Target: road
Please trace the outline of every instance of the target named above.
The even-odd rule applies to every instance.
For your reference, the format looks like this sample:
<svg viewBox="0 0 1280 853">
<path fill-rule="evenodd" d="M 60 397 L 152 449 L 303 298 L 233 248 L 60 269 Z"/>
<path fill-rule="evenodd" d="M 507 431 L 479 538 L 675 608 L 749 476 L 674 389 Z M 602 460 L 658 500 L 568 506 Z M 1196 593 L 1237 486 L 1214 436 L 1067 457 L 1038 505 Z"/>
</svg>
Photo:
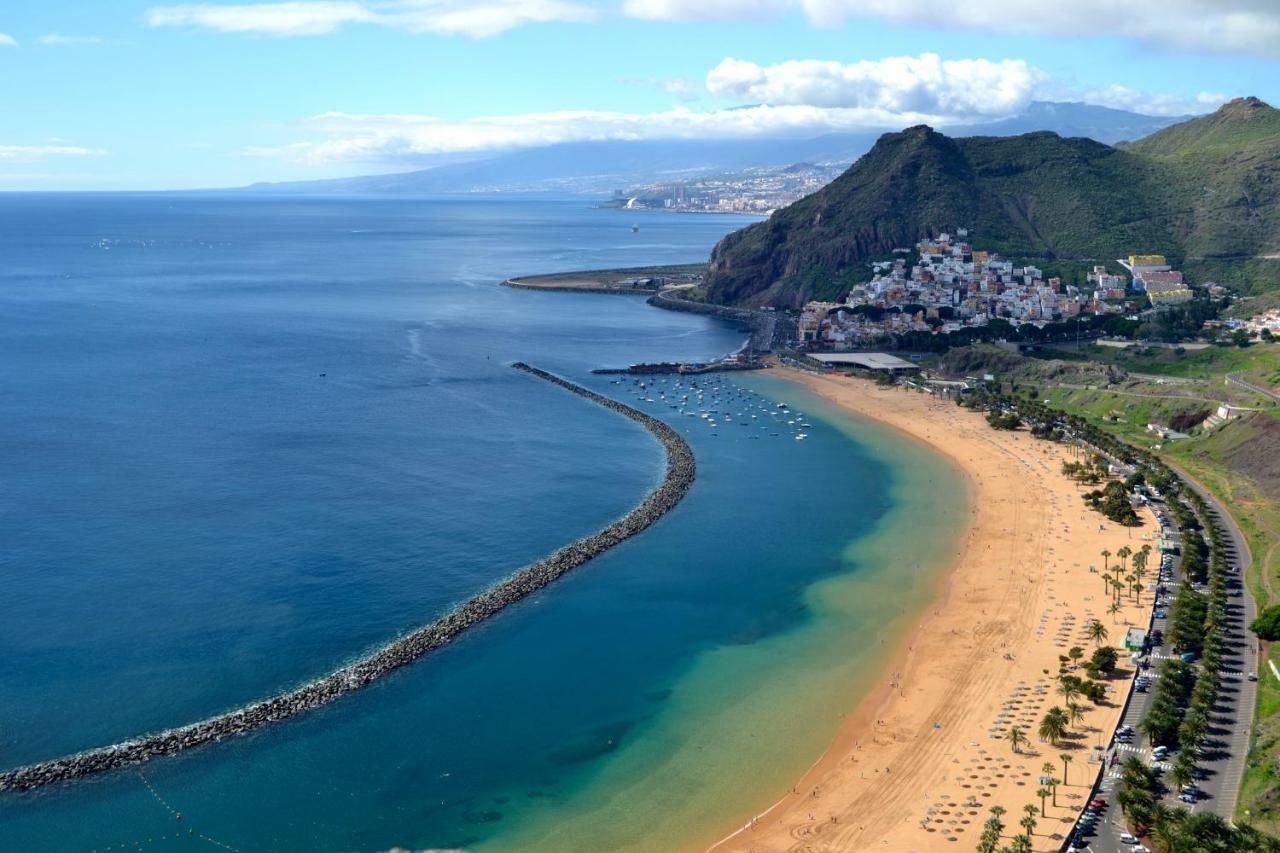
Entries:
<svg viewBox="0 0 1280 853">
<path fill-rule="evenodd" d="M 1241 378 L 1241 373 L 1230 373 L 1226 375 L 1226 382 L 1249 390 L 1267 397 L 1276 402 L 1280 402 L 1280 394 L 1268 389 L 1250 382 Z"/>
<path fill-rule="evenodd" d="M 1198 766 L 1203 772 L 1200 800 L 1189 807 L 1192 811 L 1208 810 L 1231 820 L 1245 768 L 1258 684 L 1247 680 L 1246 674 L 1257 670 L 1256 642 L 1246 628 L 1256 615 L 1256 604 L 1242 581 L 1251 559 L 1245 538 L 1230 516 L 1204 487 L 1184 474 L 1184 481 L 1207 501 L 1211 521 L 1223 532 L 1224 548 L 1231 571 L 1228 584 L 1229 599 L 1224 662 L 1218 701 L 1214 709 L 1209 738 Z M 1113 803 L 1119 763 L 1135 753 L 1151 764 L 1151 748 L 1142 744 L 1144 739 L 1137 735 L 1132 744 L 1119 744 L 1113 739 L 1110 746 L 1118 758 L 1115 770 L 1109 769 L 1102 783 L 1102 793 L 1109 801 L 1098 823 L 1098 833 L 1085 848 L 1096 853 L 1117 853 L 1131 849 L 1118 839 L 1126 831 L 1119 808 Z M 1172 655 L 1167 647 L 1157 647 L 1151 655 L 1153 685 L 1148 693 L 1135 692 L 1120 724 L 1137 728 L 1152 702 L 1160 663 Z M 1168 587 L 1170 600 L 1182 580 L 1180 559 L 1174 561 L 1174 584 Z M 1177 801 L 1177 791 L 1170 791 L 1165 798 L 1170 806 L 1185 805 Z M 1168 632 L 1167 620 L 1153 619 L 1153 627 Z M 1155 766 L 1166 771 L 1174 755 Z"/>
<path fill-rule="evenodd" d="M 1246 680 L 1245 673 L 1257 671 L 1260 662 L 1255 639 L 1246 628 L 1256 618 L 1257 606 L 1244 581 L 1251 557 L 1245 537 L 1233 520 L 1211 493 L 1196 481 L 1184 476 L 1193 489 L 1207 501 L 1211 520 L 1224 535 L 1224 548 L 1231 572 L 1229 576 L 1228 622 L 1225 635 L 1227 651 L 1219 701 L 1214 710 L 1214 725 L 1208 754 L 1201 764 L 1210 774 L 1201 786 L 1208 796 L 1206 806 L 1229 821 L 1232 817 L 1244 772 L 1256 703 L 1257 683 Z"/>
</svg>

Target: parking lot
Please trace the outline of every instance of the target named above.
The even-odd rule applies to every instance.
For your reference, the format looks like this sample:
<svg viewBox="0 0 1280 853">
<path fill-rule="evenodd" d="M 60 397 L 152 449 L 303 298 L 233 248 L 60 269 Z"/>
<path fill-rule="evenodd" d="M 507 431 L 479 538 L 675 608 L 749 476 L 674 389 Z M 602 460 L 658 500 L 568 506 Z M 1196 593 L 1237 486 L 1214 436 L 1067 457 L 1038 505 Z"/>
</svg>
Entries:
<svg viewBox="0 0 1280 853">
<path fill-rule="evenodd" d="M 1227 653 L 1209 735 L 1197 762 L 1198 780 L 1185 793 L 1166 785 L 1165 804 L 1195 811 L 1209 810 L 1231 820 L 1244 771 L 1257 688 L 1257 657 L 1255 641 L 1246 629 L 1256 614 L 1256 606 L 1242 583 L 1249 558 L 1243 535 L 1207 492 L 1192 485 L 1208 501 L 1212 520 L 1224 534 L 1224 547 L 1230 568 L 1228 618 L 1225 632 Z M 1076 849 L 1108 853 L 1143 849 L 1128 831 L 1113 797 L 1123 761 L 1134 754 L 1162 773 L 1168 770 L 1175 754 L 1172 750 L 1152 751 L 1138 729 L 1151 704 L 1161 662 L 1177 656 L 1164 644 L 1153 644 L 1145 659 L 1148 664 L 1137 673 L 1128 706 L 1106 752 L 1107 767 L 1098 793 L 1106 802 L 1093 810 L 1097 817 L 1086 821 L 1072 840 Z M 1162 562 L 1159 582 L 1166 592 L 1157 601 L 1150 634 L 1167 633 L 1169 626 L 1162 603 L 1169 604 L 1183 578 L 1178 557 Z M 1170 527 L 1166 535 L 1176 536 L 1180 532 Z M 1163 512 L 1159 504 L 1152 509 Z"/>
</svg>

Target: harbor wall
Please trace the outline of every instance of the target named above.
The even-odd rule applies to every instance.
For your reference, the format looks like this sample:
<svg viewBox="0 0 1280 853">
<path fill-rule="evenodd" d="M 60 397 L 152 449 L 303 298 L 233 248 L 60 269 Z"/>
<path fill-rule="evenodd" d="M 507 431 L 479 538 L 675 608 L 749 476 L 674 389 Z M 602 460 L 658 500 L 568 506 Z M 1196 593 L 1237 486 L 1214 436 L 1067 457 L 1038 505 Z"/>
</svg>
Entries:
<svg viewBox="0 0 1280 853">
<path fill-rule="evenodd" d="M 87 777 L 250 732 L 272 723 L 286 720 L 362 688 L 450 642 L 461 633 L 547 586 L 559 577 L 649 527 L 684 498 L 695 478 L 695 459 L 686 441 L 664 421 L 520 361 L 512 367 L 560 387 L 639 423 L 664 446 L 667 471 L 661 483 L 633 510 L 603 529 L 566 546 L 459 605 L 439 619 L 385 645 L 330 674 L 283 693 L 195 723 L 65 757 L 0 772 L 0 791 L 25 791 Z"/>
</svg>

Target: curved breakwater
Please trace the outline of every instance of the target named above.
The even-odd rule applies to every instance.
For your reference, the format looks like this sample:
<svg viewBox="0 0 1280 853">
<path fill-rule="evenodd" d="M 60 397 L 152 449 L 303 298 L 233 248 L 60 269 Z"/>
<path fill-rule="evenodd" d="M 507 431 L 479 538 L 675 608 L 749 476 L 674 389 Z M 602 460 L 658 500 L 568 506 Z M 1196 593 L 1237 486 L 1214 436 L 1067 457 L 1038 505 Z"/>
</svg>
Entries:
<svg viewBox="0 0 1280 853">
<path fill-rule="evenodd" d="M 289 691 L 196 723 L 108 746 L 0 773 L 0 791 L 23 791 L 82 778 L 239 735 L 290 718 L 366 686 L 451 641 L 468 628 L 487 619 L 653 524 L 684 497 L 695 478 L 695 460 L 687 442 L 674 430 L 659 419 L 520 361 L 512 367 L 557 385 L 641 424 L 663 445 L 668 463 L 662 482 L 631 512 L 598 532 L 571 543 L 458 606 L 439 619 L 381 647 L 330 674 Z"/>
</svg>

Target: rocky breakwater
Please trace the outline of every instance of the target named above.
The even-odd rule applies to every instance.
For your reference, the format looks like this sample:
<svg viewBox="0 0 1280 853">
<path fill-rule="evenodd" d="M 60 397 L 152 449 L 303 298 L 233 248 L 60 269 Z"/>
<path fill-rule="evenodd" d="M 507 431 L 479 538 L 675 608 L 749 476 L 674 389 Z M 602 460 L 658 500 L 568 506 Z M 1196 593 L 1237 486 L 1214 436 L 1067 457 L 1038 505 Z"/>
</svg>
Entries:
<svg viewBox="0 0 1280 853">
<path fill-rule="evenodd" d="M 667 461 L 666 476 L 644 501 L 622 518 L 594 534 L 571 543 L 458 606 L 438 620 L 389 643 L 330 674 L 289 691 L 208 719 L 113 745 L 0 773 L 0 791 L 23 791 L 82 778 L 250 732 L 274 722 L 283 721 L 355 691 L 446 644 L 468 628 L 491 617 L 656 522 L 682 499 L 695 479 L 695 461 L 690 447 L 668 424 L 638 410 L 529 365 L 517 362 L 512 367 L 554 384 L 642 424 L 664 447 Z"/>
</svg>

